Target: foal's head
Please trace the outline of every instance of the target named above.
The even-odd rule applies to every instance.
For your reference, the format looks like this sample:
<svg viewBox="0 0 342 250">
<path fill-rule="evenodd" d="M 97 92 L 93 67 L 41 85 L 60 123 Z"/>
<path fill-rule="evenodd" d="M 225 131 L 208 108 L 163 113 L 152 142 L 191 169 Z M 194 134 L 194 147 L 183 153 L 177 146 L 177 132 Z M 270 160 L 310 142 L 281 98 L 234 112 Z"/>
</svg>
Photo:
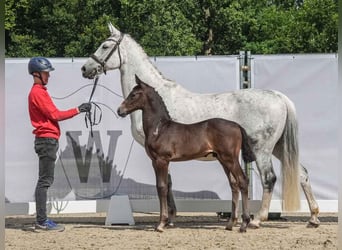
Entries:
<svg viewBox="0 0 342 250">
<path fill-rule="evenodd" d="M 170 119 L 168 112 L 164 103 L 158 93 L 151 87 L 145 83 L 136 76 L 135 75 L 137 85 L 134 87 L 126 99 L 122 103 L 118 108 L 117 112 L 119 116 L 124 117 L 129 114 L 139 109 L 144 110 L 148 109 L 155 115 L 163 116 Z"/>
</svg>

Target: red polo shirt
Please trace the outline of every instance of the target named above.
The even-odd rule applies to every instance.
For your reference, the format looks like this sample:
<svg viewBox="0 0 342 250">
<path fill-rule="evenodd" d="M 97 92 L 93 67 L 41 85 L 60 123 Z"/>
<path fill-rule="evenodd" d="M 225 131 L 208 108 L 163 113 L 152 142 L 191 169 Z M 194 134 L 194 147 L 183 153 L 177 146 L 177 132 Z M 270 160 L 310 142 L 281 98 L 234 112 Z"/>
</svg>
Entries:
<svg viewBox="0 0 342 250">
<path fill-rule="evenodd" d="M 40 84 L 35 83 L 32 87 L 28 97 L 28 102 L 29 112 L 31 123 L 35 129 L 34 128 L 33 133 L 37 137 L 45 137 L 54 138 L 58 140 L 60 136 L 60 128 L 58 122 L 67 119 L 71 118 L 79 113 L 77 107 L 69 110 L 63 111 L 58 110 L 54 104 L 48 92 L 46 87 Z"/>
</svg>

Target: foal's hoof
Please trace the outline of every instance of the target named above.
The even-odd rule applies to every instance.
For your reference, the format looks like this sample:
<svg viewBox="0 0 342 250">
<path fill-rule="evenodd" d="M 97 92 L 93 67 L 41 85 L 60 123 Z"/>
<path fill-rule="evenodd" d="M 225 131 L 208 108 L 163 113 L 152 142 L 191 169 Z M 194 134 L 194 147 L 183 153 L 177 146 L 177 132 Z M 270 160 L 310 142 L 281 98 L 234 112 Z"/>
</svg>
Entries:
<svg viewBox="0 0 342 250">
<path fill-rule="evenodd" d="M 227 225 L 225 229 L 231 231 L 232 231 L 233 227 L 237 224 L 237 219 L 236 218 L 234 219 L 230 218 L 228 221 Z"/>
<path fill-rule="evenodd" d="M 164 228 L 160 226 L 159 226 L 155 228 L 155 231 L 163 233 L 161 232 L 164 232 Z"/>
<path fill-rule="evenodd" d="M 233 227 L 233 225 L 234 224 L 230 223 L 224 228 L 227 230 L 232 231 Z"/>
</svg>

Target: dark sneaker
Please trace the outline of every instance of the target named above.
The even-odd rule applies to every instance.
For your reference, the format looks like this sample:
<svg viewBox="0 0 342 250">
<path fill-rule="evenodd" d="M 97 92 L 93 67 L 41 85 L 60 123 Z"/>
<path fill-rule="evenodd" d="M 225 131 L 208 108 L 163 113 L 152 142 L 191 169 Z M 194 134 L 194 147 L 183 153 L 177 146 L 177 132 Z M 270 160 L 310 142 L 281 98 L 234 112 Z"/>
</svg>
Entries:
<svg viewBox="0 0 342 250">
<path fill-rule="evenodd" d="M 60 232 L 64 231 L 65 227 L 63 225 L 59 225 L 52 221 L 53 220 L 47 219 L 46 221 L 42 223 L 38 223 L 38 221 L 35 225 L 35 229 L 45 230 L 50 231 L 56 231 Z"/>
</svg>

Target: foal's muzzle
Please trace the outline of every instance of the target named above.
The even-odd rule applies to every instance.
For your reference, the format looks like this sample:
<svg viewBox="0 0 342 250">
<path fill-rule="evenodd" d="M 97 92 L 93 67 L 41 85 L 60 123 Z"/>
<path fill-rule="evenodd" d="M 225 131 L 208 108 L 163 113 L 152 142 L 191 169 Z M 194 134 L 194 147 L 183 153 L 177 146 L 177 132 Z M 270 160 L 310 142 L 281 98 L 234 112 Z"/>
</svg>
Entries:
<svg viewBox="0 0 342 250">
<path fill-rule="evenodd" d="M 121 117 L 123 117 L 127 116 L 127 113 L 124 111 L 119 107 L 117 110 L 117 114 Z"/>
</svg>

